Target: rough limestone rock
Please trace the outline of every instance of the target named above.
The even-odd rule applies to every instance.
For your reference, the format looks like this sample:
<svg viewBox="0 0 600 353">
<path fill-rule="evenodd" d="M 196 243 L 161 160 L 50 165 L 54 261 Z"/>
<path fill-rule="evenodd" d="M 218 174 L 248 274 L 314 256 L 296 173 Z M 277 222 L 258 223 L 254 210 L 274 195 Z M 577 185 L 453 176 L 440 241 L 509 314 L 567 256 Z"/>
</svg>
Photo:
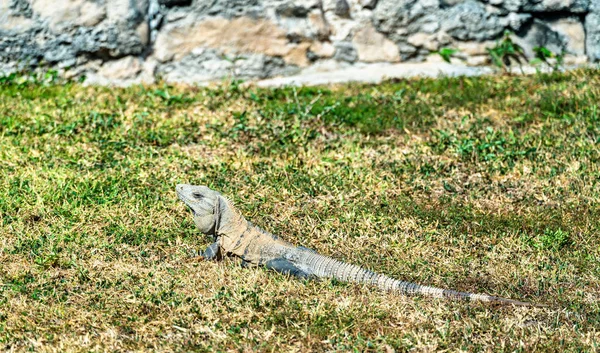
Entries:
<svg viewBox="0 0 600 353">
<path fill-rule="evenodd" d="M 416 2 L 412 0 L 380 0 L 373 12 L 373 23 L 378 31 L 387 34 L 393 40 L 398 40 L 403 39 L 412 31 L 416 32 L 421 31 L 434 31 L 439 28 L 439 15 L 440 5 L 438 0 L 425 0 Z M 425 30 L 420 28 L 425 26 Z"/>
<path fill-rule="evenodd" d="M 169 8 L 179 6 L 189 6 L 192 4 L 192 0 L 157 0 L 158 4 L 163 5 Z"/>
<path fill-rule="evenodd" d="M 56 32 L 60 31 L 65 27 L 76 25 L 81 25 L 79 19 L 82 14 L 82 8 L 85 1 L 77 0 L 73 1 L 67 0 L 57 0 L 53 1 L 47 0 L 33 0 L 31 6 L 33 11 L 36 16 L 47 24 L 51 30 Z M 104 16 L 105 12 L 102 8 L 100 16 Z"/>
<path fill-rule="evenodd" d="M 142 63 L 138 58 L 131 56 L 126 57 L 113 61 L 109 61 L 104 64 L 99 71 L 100 75 L 109 79 L 117 79 L 121 80 L 128 79 L 132 79 L 136 77 L 142 69 Z"/>
<path fill-rule="evenodd" d="M 578 56 L 585 55 L 585 31 L 584 26 L 577 17 L 569 17 L 565 18 L 560 18 L 551 20 L 546 22 L 550 29 L 558 34 L 561 38 L 564 49 L 566 53 Z"/>
<path fill-rule="evenodd" d="M 310 27 L 314 29 L 314 37 L 319 40 L 324 41 L 329 41 L 332 30 L 328 22 L 327 22 L 323 13 L 320 9 L 315 9 L 310 12 L 307 17 L 307 22 Z"/>
<path fill-rule="evenodd" d="M 170 63 L 159 67 L 158 73 L 168 82 L 202 83 L 214 80 L 238 78 L 236 79 L 259 78 L 265 78 L 285 74 L 293 74 L 298 72 L 297 68 L 292 68 L 286 65 L 282 59 L 273 58 L 262 54 L 255 54 L 245 55 L 234 61 L 224 59 L 217 50 L 206 48 L 208 49 L 198 49 L 186 56 L 181 60 Z"/>
<path fill-rule="evenodd" d="M 495 41 L 488 41 L 486 42 L 462 42 L 457 44 L 455 48 L 458 49 L 459 53 L 468 56 L 466 57 L 473 56 L 479 56 L 487 54 L 487 48 L 491 48 L 495 45 Z"/>
<path fill-rule="evenodd" d="M 335 5 L 334 12 L 337 16 L 345 18 L 349 18 L 350 16 L 350 7 L 346 0 L 336 0 Z"/>
<path fill-rule="evenodd" d="M 534 57 L 534 53 L 533 48 L 543 46 L 555 53 L 560 53 L 564 51 L 565 45 L 563 37 L 558 33 L 552 30 L 549 24 L 543 21 L 535 19 L 524 35 L 517 37 L 513 40 L 523 48 L 527 57 Z"/>
<path fill-rule="evenodd" d="M 310 43 L 289 43 L 285 31 L 269 20 L 257 20 L 247 17 L 240 17 L 229 20 L 221 17 L 212 17 L 195 24 L 181 26 L 177 25 L 163 31 L 158 36 L 154 47 L 156 58 L 163 63 L 172 60 L 179 60 L 196 48 L 205 47 L 219 49 L 224 53 L 234 55 L 245 53 L 265 54 L 271 56 L 283 57 L 284 61 L 294 65 L 303 66 L 307 64 L 306 53 Z"/>
<path fill-rule="evenodd" d="M 254 18 L 259 18 L 265 12 L 261 1 L 257 0 L 197 0 L 193 3 L 191 11 L 196 14 L 200 15 L 215 16 L 220 16 L 231 19 L 237 17 L 246 16 Z"/>
<path fill-rule="evenodd" d="M 275 9 L 276 14 L 283 17 L 302 18 L 306 18 L 308 14 L 311 10 L 309 7 L 304 6 L 293 3 L 285 3 L 278 5 Z"/>
<path fill-rule="evenodd" d="M 436 51 L 440 48 L 440 43 L 438 40 L 438 36 L 434 34 L 430 34 L 421 32 L 419 32 L 409 36 L 406 41 L 411 45 L 417 48 L 424 48 L 430 51 Z"/>
<path fill-rule="evenodd" d="M 358 59 L 358 54 L 356 49 L 352 43 L 343 41 L 341 42 L 337 42 L 334 44 L 335 50 L 334 58 L 339 61 L 350 62 L 356 62 Z"/>
<path fill-rule="evenodd" d="M 497 15 L 486 11 L 484 4 L 472 0 L 468 0 L 453 7 L 445 13 L 441 24 L 441 28 L 455 39 L 466 41 L 467 40 L 474 40 L 479 41 L 492 39 L 497 37 L 502 34 L 505 28 Z"/>
<path fill-rule="evenodd" d="M 586 13 L 589 7 L 590 0 L 541 0 L 543 1 L 535 0 L 526 0 L 522 2 L 520 10 L 524 12 L 561 12 L 580 13 Z"/>
<path fill-rule="evenodd" d="M 378 0 L 361 0 L 360 3 L 361 6 L 366 9 L 370 9 L 370 10 L 374 9 L 377 5 Z"/>
<path fill-rule="evenodd" d="M 400 59 L 399 50 L 396 44 L 387 38 L 382 34 L 376 31 L 375 28 L 370 25 L 357 30 L 354 35 L 353 43 L 356 48 L 359 61 L 366 62 L 398 62 Z"/>
<path fill-rule="evenodd" d="M 14 1 L 10 2 L 5 0 L 0 2 L 0 31 L 7 33 L 24 33 L 36 26 L 35 21 L 31 19 L 32 15 L 31 5 L 25 1 Z"/>
<path fill-rule="evenodd" d="M 527 55 L 532 58 L 534 46 L 543 46 L 557 53 L 564 51 L 576 62 L 583 60 L 600 61 L 600 0 L 0 0 L 0 74 L 40 66 L 52 68 L 69 77 L 88 76 L 91 82 L 125 84 L 136 82 L 152 82 L 154 75 L 161 75 L 171 81 L 202 82 L 227 77 L 262 78 L 293 73 L 300 69 L 329 68 L 376 62 L 421 61 L 431 59 L 431 53 L 443 47 L 460 49 L 455 57 L 470 65 L 484 65 L 489 59 L 487 48 L 493 47 L 506 30 L 513 32 L 512 39 L 523 46 Z"/>
<path fill-rule="evenodd" d="M 584 13 L 588 11 L 590 0 L 489 0 L 489 4 L 508 11 L 531 13 L 554 13 L 559 12 Z"/>
<path fill-rule="evenodd" d="M 4 20 L 0 21 L 0 30 L 9 31 L 16 33 L 22 33 L 32 28 L 35 23 L 34 21 L 25 17 L 21 16 L 9 16 L 4 17 Z"/>
<path fill-rule="evenodd" d="M 316 59 L 325 58 L 332 58 L 335 52 L 335 48 L 331 43 L 325 42 L 318 42 L 318 41 L 312 43 L 309 49 L 309 52 L 313 55 L 314 55 Z"/>
<path fill-rule="evenodd" d="M 586 47 L 586 54 L 589 60 L 594 61 L 600 61 L 600 0 L 591 0 L 589 5 L 590 5 L 589 11 L 591 12 L 586 15 L 585 19 Z"/>
<path fill-rule="evenodd" d="M 586 16 L 585 20 L 586 36 L 586 53 L 589 59 L 593 61 L 600 61 L 600 13 L 591 13 Z"/>
<path fill-rule="evenodd" d="M 127 55 L 142 53 L 148 39 L 140 37 L 139 27 L 144 21 L 147 4 L 144 0 L 108 0 L 104 2 L 95 2 L 80 0 L 34 0 L 29 8 L 20 2 L 12 3 L 18 5 L 12 9 L 11 17 L 19 19 L 4 24 L 0 30 L 0 48 L 4 48 L 4 55 L 0 54 L 0 60 L 6 61 L 13 60 L 19 61 L 26 60 L 35 66 L 43 61 L 49 64 L 55 64 L 59 67 L 67 67 L 77 63 L 77 58 L 81 56 L 93 56 L 106 59 L 117 58 Z"/>
<path fill-rule="evenodd" d="M 531 14 L 519 14 L 514 12 L 510 12 L 506 17 L 502 19 L 502 23 L 507 24 L 508 29 L 514 31 L 518 31 L 524 27 L 528 23 L 529 23 L 532 17 Z"/>
</svg>

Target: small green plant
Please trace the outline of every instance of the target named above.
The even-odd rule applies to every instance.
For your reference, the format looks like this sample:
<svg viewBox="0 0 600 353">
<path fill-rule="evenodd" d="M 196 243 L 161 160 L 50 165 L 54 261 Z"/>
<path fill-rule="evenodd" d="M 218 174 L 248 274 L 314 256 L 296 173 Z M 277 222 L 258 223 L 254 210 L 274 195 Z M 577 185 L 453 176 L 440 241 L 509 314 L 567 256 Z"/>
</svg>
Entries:
<svg viewBox="0 0 600 353">
<path fill-rule="evenodd" d="M 222 58 L 223 59 L 231 64 L 230 69 L 230 76 L 229 89 L 235 92 L 240 92 L 240 85 L 244 81 L 238 78 L 235 70 L 236 68 L 236 63 L 239 61 L 248 59 L 244 56 L 237 55 L 230 57 L 226 56 L 228 55 L 223 55 Z"/>
<path fill-rule="evenodd" d="M 436 53 L 446 62 L 450 63 L 451 61 L 452 56 L 458 52 L 460 50 L 452 48 L 444 47 L 435 52 Z"/>
<path fill-rule="evenodd" d="M 500 68 L 506 73 L 510 73 L 511 59 L 517 62 L 522 72 L 522 58 L 527 62 L 527 57 L 525 56 L 523 48 L 512 40 L 513 33 L 509 31 L 505 31 L 501 40 L 497 41 L 495 46 L 491 48 L 486 48 L 491 57 L 493 64 Z"/>
<path fill-rule="evenodd" d="M 17 77 L 17 75 L 15 72 L 11 72 L 13 73 L 0 75 L 0 85 L 4 84 L 5 85 L 12 84 L 16 81 Z"/>
<path fill-rule="evenodd" d="M 182 93 L 183 94 L 172 95 L 168 90 L 172 87 L 165 86 L 161 89 L 156 89 L 152 91 L 147 92 L 148 97 L 159 97 L 167 106 L 188 103 L 194 100 L 189 97 Z"/>
<path fill-rule="evenodd" d="M 40 85 L 45 86 L 56 84 L 61 82 L 58 71 L 53 69 L 49 69 L 45 71 L 26 71 L 14 72 L 4 75 L 0 75 L 0 84 L 9 85 L 15 85 L 24 86 L 30 84 Z M 61 80 L 65 82 L 70 82 L 67 80 Z"/>
<path fill-rule="evenodd" d="M 542 235 L 538 237 L 538 242 L 535 243 L 535 247 L 541 249 L 558 251 L 566 247 L 571 244 L 571 240 L 568 232 L 561 230 L 562 229 L 554 230 L 546 229 Z"/>
<path fill-rule="evenodd" d="M 536 58 L 531 61 L 532 64 L 545 63 L 555 71 L 560 70 L 563 64 L 565 51 L 561 51 L 561 53 L 555 53 L 543 46 L 533 47 L 533 50 Z"/>
</svg>

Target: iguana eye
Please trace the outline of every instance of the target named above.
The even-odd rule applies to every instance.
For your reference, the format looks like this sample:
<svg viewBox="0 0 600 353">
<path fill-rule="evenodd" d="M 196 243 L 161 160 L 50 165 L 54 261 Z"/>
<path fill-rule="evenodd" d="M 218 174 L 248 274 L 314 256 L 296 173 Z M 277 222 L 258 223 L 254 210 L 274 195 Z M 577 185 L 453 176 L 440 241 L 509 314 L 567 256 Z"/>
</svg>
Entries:
<svg viewBox="0 0 600 353">
<path fill-rule="evenodd" d="M 196 199 L 201 200 L 203 199 L 203 195 L 202 194 L 198 192 L 195 192 L 192 194 Z"/>
</svg>

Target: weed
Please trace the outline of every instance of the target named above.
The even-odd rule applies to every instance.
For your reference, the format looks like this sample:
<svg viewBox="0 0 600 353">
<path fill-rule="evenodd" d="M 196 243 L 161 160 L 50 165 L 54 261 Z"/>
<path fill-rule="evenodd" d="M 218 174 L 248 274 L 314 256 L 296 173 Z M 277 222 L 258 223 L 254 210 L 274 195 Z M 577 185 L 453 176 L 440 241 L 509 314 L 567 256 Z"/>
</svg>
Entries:
<svg viewBox="0 0 600 353">
<path fill-rule="evenodd" d="M 554 70 L 552 71 L 556 71 L 560 70 L 563 64 L 564 55 L 564 51 L 560 53 L 555 53 L 543 46 L 539 46 L 532 48 L 535 54 L 535 58 L 531 63 L 536 64 L 542 62 L 546 64 Z"/>
<path fill-rule="evenodd" d="M 161 99 L 167 106 L 182 104 L 193 102 L 193 98 L 187 97 L 184 93 L 173 95 L 169 93 L 170 87 L 165 85 L 160 89 L 155 89 L 146 93 L 150 97 L 157 97 Z"/>
<path fill-rule="evenodd" d="M 435 52 L 436 53 L 446 62 L 450 63 L 451 61 L 452 56 L 458 52 L 460 50 L 451 48 L 444 47 Z"/>
<path fill-rule="evenodd" d="M 492 61 L 497 67 L 503 69 L 504 73 L 509 73 L 510 66 L 512 65 L 512 61 L 516 61 L 521 69 L 522 72 L 522 60 L 527 61 L 523 48 L 512 40 L 513 33 L 509 31 L 505 31 L 502 39 L 497 41 L 495 46 L 487 49 Z"/>
<path fill-rule="evenodd" d="M 539 242 L 535 244 L 537 248 L 538 247 L 544 249 L 551 249 L 556 251 L 561 250 L 567 246 L 572 242 L 568 233 L 560 229 L 555 230 L 545 229 L 543 234 L 539 238 Z"/>
</svg>

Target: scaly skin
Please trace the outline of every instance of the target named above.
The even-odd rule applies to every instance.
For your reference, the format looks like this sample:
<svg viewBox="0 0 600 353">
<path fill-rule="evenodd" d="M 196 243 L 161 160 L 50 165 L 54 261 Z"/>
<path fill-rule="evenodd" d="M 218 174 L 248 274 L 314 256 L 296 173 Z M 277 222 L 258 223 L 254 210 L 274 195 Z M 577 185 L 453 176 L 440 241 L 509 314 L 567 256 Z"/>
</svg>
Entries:
<svg viewBox="0 0 600 353">
<path fill-rule="evenodd" d="M 261 229 L 245 219 L 234 205 L 218 192 L 204 186 L 180 184 L 176 188 L 178 196 L 192 211 L 195 223 L 201 232 L 212 237 L 213 242 L 201 255 L 207 259 L 217 259 L 223 256 L 232 256 L 241 258 L 245 266 L 262 266 L 302 278 L 335 278 L 339 280 L 362 284 L 370 284 L 383 290 L 403 294 L 411 294 L 454 299 L 509 304 L 524 306 L 540 306 L 524 302 L 492 296 L 437 288 L 398 280 L 349 264 L 324 256 L 304 247 L 296 247 L 272 234 Z"/>
</svg>

